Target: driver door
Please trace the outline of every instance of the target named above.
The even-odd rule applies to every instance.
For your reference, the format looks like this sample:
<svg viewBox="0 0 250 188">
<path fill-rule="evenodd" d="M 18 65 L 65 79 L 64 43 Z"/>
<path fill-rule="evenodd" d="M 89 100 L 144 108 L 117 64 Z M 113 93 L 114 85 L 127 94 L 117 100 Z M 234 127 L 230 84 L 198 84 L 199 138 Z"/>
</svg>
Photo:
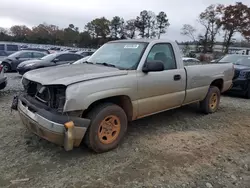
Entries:
<svg viewBox="0 0 250 188">
<path fill-rule="evenodd" d="M 149 72 L 147 73 L 139 72 L 137 76 L 138 78 L 138 93 L 139 97 L 138 104 L 138 117 L 142 117 L 153 114 L 158 112 L 177 107 L 181 106 L 182 103 L 185 97 L 186 75 L 184 68 L 180 69 L 177 68 L 176 60 L 172 46 L 168 43 L 162 43 L 160 44 L 155 44 L 151 49 L 149 53 L 146 61 L 159 60 L 163 62 L 164 66 L 164 71 L 156 72 Z"/>
<path fill-rule="evenodd" d="M 68 56 L 71 54 L 62 54 L 58 56 L 51 62 L 52 67 L 53 66 L 55 66 L 65 64 L 69 62 L 70 57 Z M 57 61 L 54 61 L 55 60 Z"/>
<path fill-rule="evenodd" d="M 24 61 L 31 60 L 32 58 L 32 52 L 24 52 L 20 54 L 17 60 L 13 62 L 14 64 L 13 68 L 16 69 L 19 64 Z"/>
</svg>

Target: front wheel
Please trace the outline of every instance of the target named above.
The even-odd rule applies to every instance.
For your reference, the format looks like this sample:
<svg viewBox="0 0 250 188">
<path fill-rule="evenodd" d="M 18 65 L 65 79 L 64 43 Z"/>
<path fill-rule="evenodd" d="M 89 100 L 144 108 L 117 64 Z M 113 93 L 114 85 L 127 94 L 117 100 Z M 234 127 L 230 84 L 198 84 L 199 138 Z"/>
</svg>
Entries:
<svg viewBox="0 0 250 188">
<path fill-rule="evenodd" d="M 11 70 L 11 66 L 7 63 L 2 63 L 3 68 L 4 72 L 10 72 Z"/>
<path fill-rule="evenodd" d="M 210 87 L 206 96 L 204 100 L 200 102 L 200 107 L 202 112 L 207 114 L 212 113 L 214 113 L 218 109 L 220 101 L 220 91 L 218 87 L 214 86 L 210 86 Z"/>
<path fill-rule="evenodd" d="M 91 149 L 98 153 L 105 152 L 110 150 L 116 148 L 124 136 L 127 130 L 127 117 L 123 109 L 117 105 L 109 103 L 99 105 L 92 110 L 90 112 L 87 116 L 91 121 L 91 125 L 88 129 L 84 139 L 86 145 Z"/>
</svg>

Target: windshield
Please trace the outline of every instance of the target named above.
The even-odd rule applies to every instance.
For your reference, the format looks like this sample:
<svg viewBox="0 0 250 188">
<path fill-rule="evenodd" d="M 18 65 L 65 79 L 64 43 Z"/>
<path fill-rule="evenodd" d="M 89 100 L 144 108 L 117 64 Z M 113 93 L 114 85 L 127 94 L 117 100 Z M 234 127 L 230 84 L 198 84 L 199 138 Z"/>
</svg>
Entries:
<svg viewBox="0 0 250 188">
<path fill-rule="evenodd" d="M 10 58 L 14 57 L 12 58 L 19 57 L 23 52 L 22 51 L 18 51 L 18 52 L 13 53 L 7 57 L 12 57 Z"/>
<path fill-rule="evenodd" d="M 52 53 L 54 54 L 50 54 L 45 56 L 39 59 L 43 60 L 50 61 L 54 59 L 57 55 L 56 53 Z"/>
<path fill-rule="evenodd" d="M 229 63 L 228 62 L 232 63 L 236 65 L 239 65 L 250 66 L 250 56 L 236 55 L 227 55 L 225 56 L 217 62 L 225 63 Z"/>
<path fill-rule="evenodd" d="M 73 64 L 81 64 L 88 60 L 90 57 L 91 56 L 87 56 L 85 57 L 80 59 L 74 62 Z"/>
<path fill-rule="evenodd" d="M 148 43 L 140 42 L 134 43 L 136 42 L 115 42 L 113 43 L 107 43 L 102 46 L 99 50 L 88 59 L 89 62 L 98 63 L 104 63 L 109 64 L 121 69 L 130 69 L 134 70 L 137 68 L 140 58 L 146 47 Z"/>
</svg>

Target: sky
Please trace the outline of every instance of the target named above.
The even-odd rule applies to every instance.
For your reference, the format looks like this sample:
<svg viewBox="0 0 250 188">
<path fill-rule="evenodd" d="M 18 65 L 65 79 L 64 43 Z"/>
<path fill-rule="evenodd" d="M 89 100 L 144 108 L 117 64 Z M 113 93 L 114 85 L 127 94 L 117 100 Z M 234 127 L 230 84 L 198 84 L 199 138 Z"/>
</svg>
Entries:
<svg viewBox="0 0 250 188">
<path fill-rule="evenodd" d="M 104 16 L 108 19 L 112 19 L 112 17 L 117 16 L 123 17 L 126 20 L 136 18 L 142 10 L 149 10 L 155 12 L 156 14 L 163 10 L 167 14 L 170 24 L 166 34 L 162 37 L 174 40 L 183 41 L 188 40 L 189 38 L 181 35 L 180 30 L 184 24 L 190 24 L 194 26 L 202 32 L 200 25 L 197 22 L 197 16 L 211 4 L 215 4 L 219 3 L 227 5 L 230 4 L 234 4 L 238 0 L 191 0 L 187 1 L 183 0 L 129 0 L 122 1 L 118 0 L 49 0 L 1 0 L 0 5 L 0 27 L 10 28 L 13 25 L 24 25 L 31 27 L 45 22 L 49 24 L 57 25 L 60 27 L 66 27 L 71 23 L 83 30 L 86 23 L 98 17 Z M 250 6 L 250 0 L 240 0 L 246 5 Z"/>
</svg>

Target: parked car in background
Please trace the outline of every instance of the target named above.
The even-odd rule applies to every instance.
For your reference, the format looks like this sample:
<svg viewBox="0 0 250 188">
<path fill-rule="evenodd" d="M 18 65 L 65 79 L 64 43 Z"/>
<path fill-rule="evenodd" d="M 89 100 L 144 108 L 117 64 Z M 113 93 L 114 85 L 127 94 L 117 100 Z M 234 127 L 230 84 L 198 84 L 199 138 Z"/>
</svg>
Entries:
<svg viewBox="0 0 250 188">
<path fill-rule="evenodd" d="M 220 59 L 214 59 L 209 62 L 213 63 L 218 62 Z"/>
<path fill-rule="evenodd" d="M 78 54 L 67 52 L 60 52 L 56 53 L 50 54 L 39 59 L 33 60 L 25 61 L 19 64 L 19 65 L 17 68 L 18 73 L 22 75 L 28 71 L 40 68 L 49 67 L 60 65 L 68 64 L 76 61 L 82 58 L 82 56 Z"/>
<path fill-rule="evenodd" d="M 199 62 L 201 61 L 196 58 L 186 57 L 184 57 L 182 58 L 183 62 Z"/>
<path fill-rule="evenodd" d="M 19 51 L 14 53 L 10 55 L 4 59 L 2 60 L 2 64 L 4 68 L 4 71 L 7 72 L 12 71 L 16 71 L 17 66 L 22 62 L 27 60 L 36 59 L 43 57 L 47 54 L 43 52 L 33 51 L 25 50 L 23 51 Z"/>
<path fill-rule="evenodd" d="M 85 57 L 80 59 L 72 63 L 73 64 L 81 64 L 87 61 L 91 56 L 87 56 Z"/>
<path fill-rule="evenodd" d="M 4 74 L 4 69 L 2 65 L 0 63 L 0 90 L 4 89 L 6 87 L 7 83 L 7 78 Z"/>
<path fill-rule="evenodd" d="M 9 55 L 16 52 L 20 50 L 20 46 L 16 44 L 1 43 L 0 44 L 0 51 L 4 51 L 8 54 L 6 55 Z"/>
<path fill-rule="evenodd" d="M 43 138 L 62 146 L 67 150 L 72 150 L 73 146 L 77 147 L 83 142 L 90 148 L 96 152 L 105 152 L 115 148 L 120 143 L 126 132 L 128 122 L 168 110 L 192 103 L 200 102 L 200 107 L 202 112 L 207 114 L 216 112 L 219 106 L 220 100 L 220 94 L 228 90 L 232 84 L 233 72 L 233 66 L 231 63 L 223 64 L 212 64 L 188 66 L 184 67 L 183 63 L 177 43 L 166 39 L 155 40 L 151 39 L 141 39 L 137 40 L 120 40 L 108 42 L 101 47 L 88 59 L 88 63 L 66 66 L 58 66 L 54 68 L 45 68 L 27 72 L 23 77 L 22 82 L 25 90 L 22 94 L 18 96 L 18 110 L 22 121 L 25 126 L 34 133 Z M 12 101 L 15 104 L 16 99 Z"/>
<path fill-rule="evenodd" d="M 183 57 L 182 59 L 184 64 L 184 66 L 193 65 L 195 65 L 201 63 L 200 60 L 199 60 L 196 58 L 187 57 Z"/>
<path fill-rule="evenodd" d="M 95 52 L 91 51 L 77 51 L 76 54 L 79 54 L 83 56 L 83 57 L 90 56 Z"/>
<path fill-rule="evenodd" d="M 50 51 L 46 49 L 38 48 L 24 48 L 20 50 L 27 50 L 31 51 L 29 50 L 36 51 L 43 52 L 47 54 L 50 54 Z"/>
<path fill-rule="evenodd" d="M 68 50 L 68 52 L 75 53 L 78 51 L 76 50 Z"/>
<path fill-rule="evenodd" d="M 244 96 L 249 99 L 250 99 L 250 55 L 232 54 L 228 55 L 227 55 L 220 59 L 217 63 L 225 63 L 229 62 L 234 64 L 235 74 L 234 72 L 233 84 L 232 88 L 229 91 L 229 92 L 238 93 Z"/>
<path fill-rule="evenodd" d="M 0 51 L 0 64 L 4 58 L 5 59 L 8 55 L 5 51 L 4 51 Z"/>
</svg>

